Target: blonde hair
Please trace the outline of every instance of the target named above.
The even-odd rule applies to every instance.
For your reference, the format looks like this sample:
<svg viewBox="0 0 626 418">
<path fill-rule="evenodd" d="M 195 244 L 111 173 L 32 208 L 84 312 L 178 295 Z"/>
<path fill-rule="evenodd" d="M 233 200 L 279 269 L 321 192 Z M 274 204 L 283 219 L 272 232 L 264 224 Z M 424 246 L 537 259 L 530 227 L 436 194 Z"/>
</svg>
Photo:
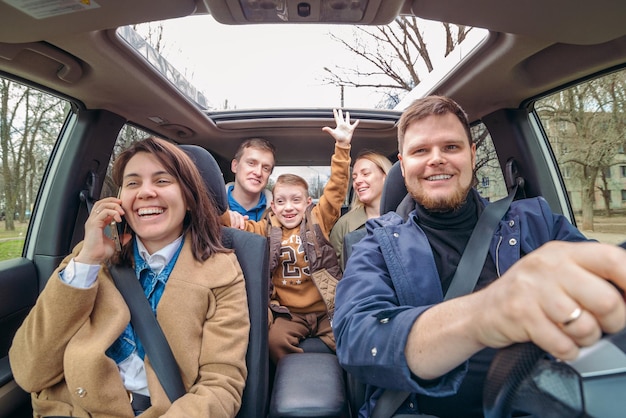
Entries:
<svg viewBox="0 0 626 418">
<path fill-rule="evenodd" d="M 375 165 L 383 172 L 385 176 L 388 174 L 392 166 L 391 161 L 386 157 L 378 152 L 366 150 L 358 154 L 355 160 L 355 165 L 359 160 L 364 159 L 371 161 Z M 358 195 L 359 194 L 355 192 L 352 199 L 350 212 L 364 207 L 363 202 L 359 199 Z"/>
</svg>

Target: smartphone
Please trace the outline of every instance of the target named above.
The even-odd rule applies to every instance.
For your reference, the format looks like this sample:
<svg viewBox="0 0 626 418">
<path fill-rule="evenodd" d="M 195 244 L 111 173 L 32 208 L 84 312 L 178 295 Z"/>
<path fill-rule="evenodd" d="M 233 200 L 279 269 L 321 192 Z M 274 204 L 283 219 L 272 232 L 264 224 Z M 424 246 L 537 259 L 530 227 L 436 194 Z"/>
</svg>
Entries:
<svg viewBox="0 0 626 418">
<path fill-rule="evenodd" d="M 109 226 L 110 236 L 113 240 L 115 244 L 116 251 L 119 252 L 121 251 L 121 245 L 120 236 L 121 234 L 119 230 L 120 226 L 117 222 L 113 221 L 114 222 L 111 222 Z"/>
<path fill-rule="evenodd" d="M 122 222 L 118 224 L 115 220 L 111 222 L 107 228 L 105 228 L 105 233 L 114 241 L 117 253 L 121 251 L 121 242 L 120 238 L 123 234 L 125 225 L 124 224 L 124 220 L 122 216 Z M 119 199 L 121 192 L 121 187 L 118 191 L 117 198 Z"/>
</svg>

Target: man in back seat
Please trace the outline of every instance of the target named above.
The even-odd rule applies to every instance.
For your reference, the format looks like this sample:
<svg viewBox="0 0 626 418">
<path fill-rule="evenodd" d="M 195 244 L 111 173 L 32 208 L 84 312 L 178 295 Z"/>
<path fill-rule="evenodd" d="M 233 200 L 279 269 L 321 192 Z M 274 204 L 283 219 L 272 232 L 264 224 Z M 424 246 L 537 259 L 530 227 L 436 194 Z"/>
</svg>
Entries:
<svg viewBox="0 0 626 418">
<path fill-rule="evenodd" d="M 250 138 L 241 143 L 231 163 L 231 169 L 235 176 L 235 181 L 227 184 L 226 188 L 230 210 L 237 212 L 255 221 L 262 219 L 264 212 L 269 206 L 272 199 L 272 193 L 266 188 L 275 164 L 275 146 L 268 141 L 260 138 Z"/>
<path fill-rule="evenodd" d="M 357 379 L 367 383 L 366 402 L 360 410 L 360 417 L 369 417 L 385 388 L 411 392 L 401 405 L 387 414 L 430 414 L 439 417 L 482 417 L 482 387 L 494 350 L 518 342 L 531 341 L 559 359 L 574 359 L 581 347 L 591 345 L 605 332 L 619 332 L 626 323 L 626 310 L 623 298 L 607 279 L 626 289 L 626 251 L 608 244 L 573 242 L 587 240 L 566 218 L 552 212 L 544 198 L 531 198 L 513 202 L 490 239 L 490 249 L 473 293 L 442 302 L 479 216 L 487 204 L 472 187 L 476 147 L 472 142 L 466 113 L 450 98 L 432 96 L 416 101 L 405 110 L 398 124 L 399 158 L 406 186 L 416 203 L 407 221 L 393 212 L 367 222 L 368 235 L 354 248 L 336 292 L 336 310 L 333 325 L 340 364 Z"/>
</svg>

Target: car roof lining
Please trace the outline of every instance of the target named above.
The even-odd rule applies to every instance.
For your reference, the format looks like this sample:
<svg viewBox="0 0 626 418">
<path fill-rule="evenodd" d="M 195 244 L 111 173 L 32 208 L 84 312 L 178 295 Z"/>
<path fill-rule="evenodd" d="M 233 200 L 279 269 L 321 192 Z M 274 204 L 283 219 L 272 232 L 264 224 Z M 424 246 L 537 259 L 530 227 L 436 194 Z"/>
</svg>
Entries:
<svg viewBox="0 0 626 418">
<path fill-rule="evenodd" d="M 513 33 L 557 42 L 577 44 L 595 44 L 609 41 L 626 34 L 623 23 L 626 14 L 626 2 L 611 0 L 598 0 L 591 2 L 577 2 L 574 8 L 570 0 L 529 0 L 514 2 L 505 2 L 498 0 L 385 0 L 385 9 L 379 9 L 382 0 L 368 1 L 370 9 L 365 14 L 380 16 L 359 24 L 387 24 L 393 20 L 397 14 L 410 14 L 426 19 L 485 28 L 498 32 Z M 1 4 L 0 38 L 3 42 L 18 43 L 38 41 L 64 35 L 69 35 L 135 24 L 181 17 L 193 14 L 211 14 L 228 24 L 242 24 L 230 14 L 232 0 L 137 0 L 130 2 L 123 0 L 98 0 L 96 9 L 83 11 L 36 19 L 5 3 Z"/>
<path fill-rule="evenodd" d="M 414 0 L 411 9 L 413 14 L 422 18 L 489 29 L 495 32 L 511 33 L 555 42 L 586 45 L 603 43 L 623 36 L 626 32 L 624 21 L 626 17 L 626 2 L 618 0 L 578 1 L 573 4 L 571 0 L 536 0 L 514 1 L 490 0 L 469 1 L 463 0 Z"/>
<path fill-rule="evenodd" d="M 46 19 L 31 19 L 5 3 L 0 3 L 0 70 L 45 86 L 75 100 L 87 109 L 105 109 L 126 118 L 130 123 L 180 143 L 194 143 L 205 147 L 224 160 L 229 160 L 240 141 L 249 136 L 265 136 L 281 150 L 277 162 L 281 164 L 328 164 L 323 153 L 332 146 L 320 128 L 332 123 L 331 109 L 317 109 L 322 115 L 307 116 L 303 109 L 292 118 L 272 118 L 272 110 L 264 117 L 232 119 L 242 115 L 234 111 L 230 121 L 226 113 L 204 111 L 182 95 L 170 82 L 160 75 L 110 29 L 100 30 L 105 27 L 209 12 L 209 7 L 216 7 L 217 1 L 196 2 L 192 1 L 138 0 L 130 3 L 120 0 L 98 0 L 101 7 L 96 14 L 89 11 Z M 543 13 L 535 13 L 546 6 L 543 0 L 515 2 L 504 12 L 500 0 L 418 0 L 403 2 L 400 13 L 412 12 L 421 16 L 521 33 L 490 32 L 490 39 L 468 59 L 426 92 L 451 96 L 461 103 L 473 122 L 501 108 L 516 108 L 529 97 L 588 76 L 604 68 L 623 64 L 626 60 L 626 25 L 598 21 L 609 10 L 611 15 L 626 16 L 626 2 L 598 0 L 576 12 L 567 0 L 557 0 Z M 396 134 L 391 122 L 371 111 L 359 115 L 362 120 L 353 152 L 366 147 L 380 150 L 389 155 L 395 155 Z M 520 30 L 513 11 L 534 23 Z M 295 138 L 304 143 L 320 143 L 322 148 L 293 147 Z M 60 65 L 74 68 L 62 70 L 59 77 Z M 572 20 L 560 25 L 561 18 Z M 563 6 L 562 13 L 553 4 Z M 579 43 L 563 43 L 560 39 Z"/>
</svg>

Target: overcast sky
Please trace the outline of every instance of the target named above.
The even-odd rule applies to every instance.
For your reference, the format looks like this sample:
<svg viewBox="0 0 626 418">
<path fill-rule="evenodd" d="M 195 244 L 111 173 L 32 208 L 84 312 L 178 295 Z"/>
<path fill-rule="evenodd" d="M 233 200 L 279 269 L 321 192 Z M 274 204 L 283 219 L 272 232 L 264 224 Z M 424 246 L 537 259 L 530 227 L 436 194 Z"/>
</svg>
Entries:
<svg viewBox="0 0 626 418">
<path fill-rule="evenodd" d="M 275 25 L 231 26 L 219 24 L 210 16 L 198 16 L 165 22 L 164 30 L 166 41 L 163 53 L 171 63 L 208 97 L 212 104 L 217 105 L 228 99 L 230 105 L 239 108 L 297 106 L 315 107 L 340 106 L 340 87 L 323 83 L 325 68 L 334 69 L 336 65 L 356 66 L 354 55 L 347 53 L 343 47 L 328 35 L 329 29 L 352 36 L 352 27 L 345 26 L 299 25 L 295 32 L 290 24 Z M 344 106 L 355 107 L 373 107 L 380 101 L 381 95 L 365 89 L 344 88 Z"/>
<path fill-rule="evenodd" d="M 161 52 L 209 101 L 209 107 L 222 109 L 227 99 L 229 108 L 326 107 L 341 106 L 341 88 L 324 80 L 330 75 L 325 68 L 334 70 L 338 67 L 363 69 L 364 60 L 349 52 L 329 35 L 329 31 L 345 40 L 355 36 L 355 29 L 348 25 L 301 24 L 296 26 L 291 24 L 255 25 L 224 25 L 217 22 L 208 14 L 177 19 L 164 22 L 164 46 Z M 430 81 L 440 78 L 463 56 L 469 53 L 484 35 L 484 31 L 474 28 L 464 43 L 444 60 L 443 56 L 445 39 L 443 28 L 439 22 L 419 20 L 435 69 L 429 78 L 421 69 L 422 82 L 413 93 L 406 96 L 401 108 L 432 86 Z M 344 106 L 352 108 L 375 108 L 384 98 L 384 93 L 373 89 L 344 87 Z"/>
</svg>

